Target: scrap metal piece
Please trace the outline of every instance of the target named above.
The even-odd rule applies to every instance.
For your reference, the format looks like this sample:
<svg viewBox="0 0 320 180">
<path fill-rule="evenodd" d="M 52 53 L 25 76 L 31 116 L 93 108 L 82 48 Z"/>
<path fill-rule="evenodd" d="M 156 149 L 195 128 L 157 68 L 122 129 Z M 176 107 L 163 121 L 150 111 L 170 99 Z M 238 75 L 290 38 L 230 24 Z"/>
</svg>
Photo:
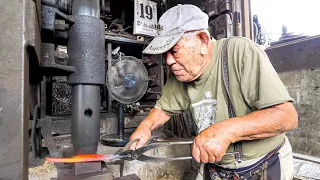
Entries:
<svg viewBox="0 0 320 180">
<path fill-rule="evenodd" d="M 52 119 L 51 117 L 47 117 L 45 118 L 40 120 L 41 133 L 45 142 L 49 152 L 52 157 L 60 157 L 60 154 L 56 145 L 53 138 L 51 130 L 52 126 Z"/>
</svg>

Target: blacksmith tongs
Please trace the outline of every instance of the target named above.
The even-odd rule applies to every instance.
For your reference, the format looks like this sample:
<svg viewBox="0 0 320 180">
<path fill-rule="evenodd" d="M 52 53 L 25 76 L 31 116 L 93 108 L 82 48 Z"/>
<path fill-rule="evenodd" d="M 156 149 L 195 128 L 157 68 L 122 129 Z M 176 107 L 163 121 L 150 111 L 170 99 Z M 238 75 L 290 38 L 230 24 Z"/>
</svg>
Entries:
<svg viewBox="0 0 320 180">
<path fill-rule="evenodd" d="M 188 160 L 193 158 L 191 156 L 183 157 L 156 157 L 144 155 L 144 153 L 150 150 L 162 147 L 174 145 L 189 145 L 193 144 L 193 140 L 177 139 L 174 140 L 170 139 L 165 139 L 153 138 L 148 141 L 147 145 L 146 145 L 135 150 L 129 150 L 130 145 L 140 140 L 138 139 L 132 140 L 126 144 L 126 146 L 120 149 L 114 154 L 91 154 L 77 155 L 73 157 L 69 158 L 55 158 L 51 157 L 45 159 L 50 162 L 65 163 L 75 163 L 86 162 L 103 161 L 108 163 L 113 161 L 120 160 L 129 160 L 127 161 L 137 160 L 147 162 L 165 162 L 179 160 Z"/>
<path fill-rule="evenodd" d="M 123 148 L 119 149 L 116 153 L 112 154 L 93 154 L 77 155 L 73 157 L 69 158 L 46 158 L 46 160 L 50 162 L 71 163 L 89 162 L 98 161 L 103 161 L 108 163 L 119 160 L 126 160 L 128 161 L 137 160 L 145 162 L 164 162 L 180 160 L 189 160 L 193 158 L 191 156 L 181 157 L 156 157 L 144 155 L 144 153 L 150 150 L 162 147 L 174 145 L 189 145 L 193 144 L 193 139 L 169 139 L 151 138 L 146 145 L 135 150 L 130 150 L 129 147 L 140 139 L 136 139 L 128 142 Z M 235 155 L 236 151 L 232 153 L 225 153 L 225 155 Z"/>
</svg>

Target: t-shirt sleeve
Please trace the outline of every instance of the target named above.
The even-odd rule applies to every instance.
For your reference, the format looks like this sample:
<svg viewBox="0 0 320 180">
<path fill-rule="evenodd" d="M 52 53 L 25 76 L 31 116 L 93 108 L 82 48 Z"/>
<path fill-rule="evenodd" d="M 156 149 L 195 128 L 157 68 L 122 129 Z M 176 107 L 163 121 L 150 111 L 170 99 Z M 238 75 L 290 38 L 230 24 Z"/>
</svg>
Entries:
<svg viewBox="0 0 320 180">
<path fill-rule="evenodd" d="M 162 96 L 160 98 L 156 103 L 155 108 L 158 108 L 162 110 L 168 115 L 177 115 L 183 113 L 189 106 L 189 100 L 185 89 L 183 83 L 178 81 L 172 73 L 171 72 L 164 87 L 162 92 Z"/>
<path fill-rule="evenodd" d="M 240 74 L 240 81 L 241 91 L 245 100 L 251 108 L 256 109 L 261 109 L 293 100 L 290 96 L 286 88 L 280 79 L 277 73 L 273 67 L 265 51 L 256 44 L 246 39 L 247 42 L 245 46 L 242 61 L 242 65 Z"/>
</svg>

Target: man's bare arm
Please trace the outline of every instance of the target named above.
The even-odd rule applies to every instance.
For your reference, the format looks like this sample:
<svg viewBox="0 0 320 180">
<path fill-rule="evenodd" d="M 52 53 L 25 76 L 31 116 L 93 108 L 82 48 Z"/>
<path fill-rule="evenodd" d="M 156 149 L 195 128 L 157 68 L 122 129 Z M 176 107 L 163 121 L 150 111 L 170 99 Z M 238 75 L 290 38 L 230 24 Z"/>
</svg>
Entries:
<svg viewBox="0 0 320 180">
<path fill-rule="evenodd" d="M 148 115 L 141 123 L 140 125 L 144 125 L 150 128 L 151 131 L 156 129 L 164 125 L 170 118 L 170 116 L 166 114 L 165 113 L 165 112 L 160 109 L 156 108 L 153 108 Z"/>
<path fill-rule="evenodd" d="M 244 140 L 248 140 L 261 139 L 270 137 L 278 135 L 282 133 L 293 129 L 297 126 L 298 120 L 297 114 L 295 109 L 292 103 L 289 102 L 277 105 L 271 107 L 256 111 L 244 116 L 240 117 L 231 118 L 212 125 L 206 129 L 201 132 L 194 140 L 193 149 L 193 155 L 196 161 L 200 162 L 213 162 L 220 161 L 225 153 L 230 144 L 239 141 Z"/>
<path fill-rule="evenodd" d="M 217 124 L 217 126 L 225 127 L 227 128 L 223 128 L 226 132 L 231 134 L 231 141 L 232 143 L 243 140 L 248 140 L 261 139 L 270 137 L 278 135 L 287 131 L 289 131 L 297 127 L 298 121 L 298 116 L 296 110 L 291 102 L 287 102 L 282 104 L 277 105 L 264 109 L 256 111 L 244 116 L 240 117 L 232 118 Z"/>
</svg>

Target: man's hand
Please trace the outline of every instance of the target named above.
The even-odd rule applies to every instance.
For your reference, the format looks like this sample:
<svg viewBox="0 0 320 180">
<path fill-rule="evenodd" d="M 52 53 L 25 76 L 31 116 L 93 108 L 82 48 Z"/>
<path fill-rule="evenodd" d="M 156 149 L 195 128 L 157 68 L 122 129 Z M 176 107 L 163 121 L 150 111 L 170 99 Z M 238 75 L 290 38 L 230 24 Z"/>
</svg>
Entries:
<svg viewBox="0 0 320 180">
<path fill-rule="evenodd" d="M 227 149 L 231 143 L 231 139 L 228 134 L 227 134 L 222 131 L 219 132 L 219 127 L 213 125 L 202 131 L 195 137 L 193 145 L 192 152 L 194 159 L 198 162 L 208 163 L 209 162 L 215 162 L 220 161 L 226 152 Z"/>
<path fill-rule="evenodd" d="M 170 116 L 168 115 L 163 111 L 161 109 L 153 108 L 148 115 L 140 124 L 132 135 L 131 134 L 130 140 L 139 139 L 139 141 L 135 143 L 132 144 L 129 148 L 133 150 L 141 147 L 144 146 L 151 137 L 151 132 L 164 124 L 170 119 Z"/>
<path fill-rule="evenodd" d="M 137 128 L 133 134 L 131 135 L 130 140 L 139 139 L 139 141 L 132 144 L 129 148 L 133 150 L 137 149 L 145 145 L 147 142 L 151 137 L 151 132 L 150 127 L 146 125 L 141 123 Z"/>
</svg>

